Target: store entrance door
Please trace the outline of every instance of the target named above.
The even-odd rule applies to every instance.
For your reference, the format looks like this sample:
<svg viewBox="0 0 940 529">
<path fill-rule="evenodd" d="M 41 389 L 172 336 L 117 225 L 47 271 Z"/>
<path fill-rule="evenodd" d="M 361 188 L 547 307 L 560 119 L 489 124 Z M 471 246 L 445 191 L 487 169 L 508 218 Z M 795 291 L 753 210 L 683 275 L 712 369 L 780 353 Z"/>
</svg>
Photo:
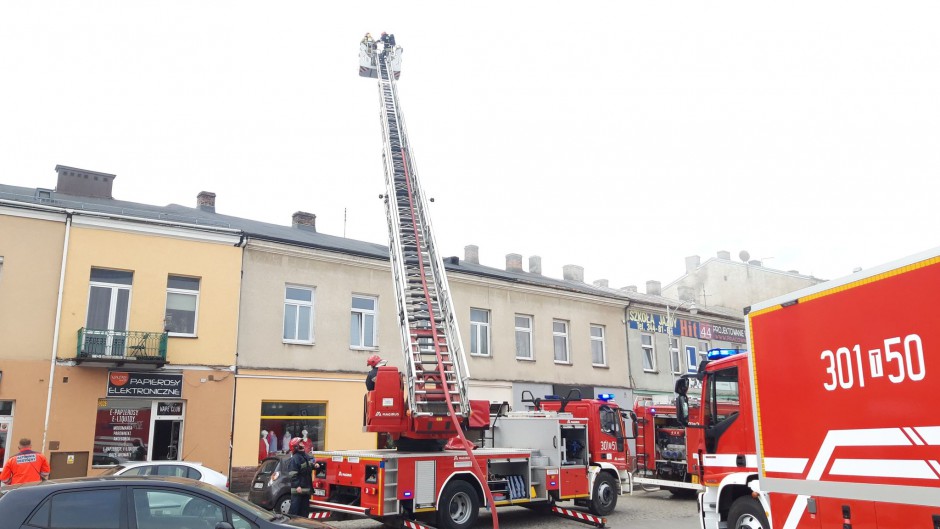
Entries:
<svg viewBox="0 0 940 529">
<path fill-rule="evenodd" d="M 180 460 L 179 448 L 181 445 L 181 440 L 182 420 L 154 420 L 153 442 L 151 456 L 152 460 Z"/>
</svg>

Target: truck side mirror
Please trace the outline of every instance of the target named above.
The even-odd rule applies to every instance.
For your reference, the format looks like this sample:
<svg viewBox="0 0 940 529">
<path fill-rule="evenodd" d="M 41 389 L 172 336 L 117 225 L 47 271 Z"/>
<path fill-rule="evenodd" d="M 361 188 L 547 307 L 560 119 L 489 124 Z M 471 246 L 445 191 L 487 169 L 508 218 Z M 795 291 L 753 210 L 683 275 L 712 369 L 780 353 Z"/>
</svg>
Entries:
<svg viewBox="0 0 940 529">
<path fill-rule="evenodd" d="M 682 395 L 678 395 L 676 399 L 676 409 L 677 421 L 684 427 L 688 426 L 689 414 L 689 408 L 687 395 Z"/>
</svg>

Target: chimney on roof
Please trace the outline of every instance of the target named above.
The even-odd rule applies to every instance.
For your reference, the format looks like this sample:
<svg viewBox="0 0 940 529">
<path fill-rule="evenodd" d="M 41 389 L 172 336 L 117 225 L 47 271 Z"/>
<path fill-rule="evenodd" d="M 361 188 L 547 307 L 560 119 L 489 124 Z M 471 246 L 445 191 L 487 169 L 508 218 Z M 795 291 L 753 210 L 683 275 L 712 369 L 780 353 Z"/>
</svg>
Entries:
<svg viewBox="0 0 940 529">
<path fill-rule="evenodd" d="M 721 250 L 717 252 L 717 257 L 720 259 L 730 260 L 730 251 Z"/>
<path fill-rule="evenodd" d="M 541 275 L 542 273 L 541 256 L 530 256 L 529 261 L 529 272 L 533 274 Z"/>
<path fill-rule="evenodd" d="M 623 287 L 619 290 L 626 292 L 638 293 L 638 287 L 635 285 L 629 285 L 624 287 Z"/>
<path fill-rule="evenodd" d="M 689 256 L 685 258 L 686 273 L 691 274 L 700 264 L 700 256 L 696 255 L 692 255 L 694 256 Z"/>
<path fill-rule="evenodd" d="M 479 247 L 476 245 L 465 245 L 465 254 L 464 261 L 468 263 L 475 264 L 479 264 Z"/>
<path fill-rule="evenodd" d="M 605 288 L 609 288 L 609 281 L 606 279 L 598 279 L 593 282 L 593 285 L 598 287 Z"/>
<path fill-rule="evenodd" d="M 208 212 L 215 213 L 215 204 L 216 194 L 211 192 L 205 191 L 201 191 L 197 196 L 197 209 Z"/>
<path fill-rule="evenodd" d="M 578 265 L 563 265 L 563 279 L 571 281 L 584 282 L 584 268 Z"/>
<path fill-rule="evenodd" d="M 661 285 L 660 281 L 654 280 L 648 280 L 646 284 L 646 293 L 650 295 L 661 295 Z"/>
<path fill-rule="evenodd" d="M 311 213 L 301 211 L 297 211 L 292 216 L 292 227 L 300 229 L 305 231 L 316 232 L 315 219 L 316 221 L 316 215 Z"/>
<path fill-rule="evenodd" d="M 113 198 L 112 193 L 113 181 L 116 175 L 87 170 L 60 165 L 56 165 L 55 169 L 58 176 L 56 192 L 64 194 L 95 198 Z"/>
<path fill-rule="evenodd" d="M 506 255 L 506 271 L 519 272 L 523 272 L 522 261 L 522 255 L 515 253 L 511 253 Z"/>
</svg>

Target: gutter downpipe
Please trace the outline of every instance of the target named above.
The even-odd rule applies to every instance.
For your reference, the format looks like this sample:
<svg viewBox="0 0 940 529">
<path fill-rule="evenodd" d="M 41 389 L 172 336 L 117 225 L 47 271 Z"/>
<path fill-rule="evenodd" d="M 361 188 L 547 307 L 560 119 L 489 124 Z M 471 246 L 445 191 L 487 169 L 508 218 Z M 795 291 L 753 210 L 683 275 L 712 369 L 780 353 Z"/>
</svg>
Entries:
<svg viewBox="0 0 940 529">
<path fill-rule="evenodd" d="M 65 210 L 66 215 L 65 226 L 65 234 L 63 246 L 63 252 L 58 290 L 53 342 L 50 360 L 50 367 L 46 409 L 43 430 L 42 451 L 46 452 L 49 423 L 51 412 L 51 401 L 53 390 L 57 353 L 57 349 L 59 340 L 63 295 L 64 285 L 70 237 L 70 231 L 74 210 Z"/>
<path fill-rule="evenodd" d="M 625 342 L 627 355 L 628 377 L 628 383 L 630 388 L 634 390 L 637 388 L 633 376 L 633 372 L 631 362 L 631 358 L 629 344 L 629 314 L 628 309 L 630 305 L 630 301 L 627 301 L 624 306 L 624 315 L 623 322 L 625 330 Z"/>
<path fill-rule="evenodd" d="M 236 415 L 238 374 L 238 348 L 240 325 L 241 296 L 243 292 L 243 278 L 245 267 L 245 259 L 246 247 L 248 243 L 248 236 L 242 231 L 239 242 L 234 246 L 242 248 L 241 265 L 239 284 L 238 314 L 236 318 L 236 326 L 235 349 L 234 354 L 235 358 L 235 362 L 232 369 L 234 376 L 232 398 L 232 410 L 230 424 L 230 435 L 229 448 L 228 469 L 227 473 L 228 479 L 228 490 L 231 491 L 232 483 L 232 474 L 233 464 L 232 464 L 234 445 L 234 428 Z"/>
</svg>

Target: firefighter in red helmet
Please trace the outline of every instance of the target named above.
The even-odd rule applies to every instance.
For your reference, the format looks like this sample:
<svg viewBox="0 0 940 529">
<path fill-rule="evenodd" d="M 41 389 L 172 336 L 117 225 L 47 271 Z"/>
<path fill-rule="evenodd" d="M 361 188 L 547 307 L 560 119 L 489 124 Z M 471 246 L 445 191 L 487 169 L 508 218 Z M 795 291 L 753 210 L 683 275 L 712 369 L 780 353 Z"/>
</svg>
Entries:
<svg viewBox="0 0 940 529">
<path fill-rule="evenodd" d="M 291 489 L 291 502 L 288 514 L 307 517 L 309 513 L 309 504 L 311 496 L 313 471 L 320 466 L 305 451 L 303 440 L 299 437 L 293 437 L 288 444 L 291 455 L 288 465 L 288 473 Z"/>
<path fill-rule="evenodd" d="M 365 380 L 365 383 L 368 391 L 373 391 L 375 387 L 375 379 L 377 375 L 379 367 L 385 364 L 379 355 L 373 354 L 367 358 L 367 366 L 371 368 Z"/>
</svg>

